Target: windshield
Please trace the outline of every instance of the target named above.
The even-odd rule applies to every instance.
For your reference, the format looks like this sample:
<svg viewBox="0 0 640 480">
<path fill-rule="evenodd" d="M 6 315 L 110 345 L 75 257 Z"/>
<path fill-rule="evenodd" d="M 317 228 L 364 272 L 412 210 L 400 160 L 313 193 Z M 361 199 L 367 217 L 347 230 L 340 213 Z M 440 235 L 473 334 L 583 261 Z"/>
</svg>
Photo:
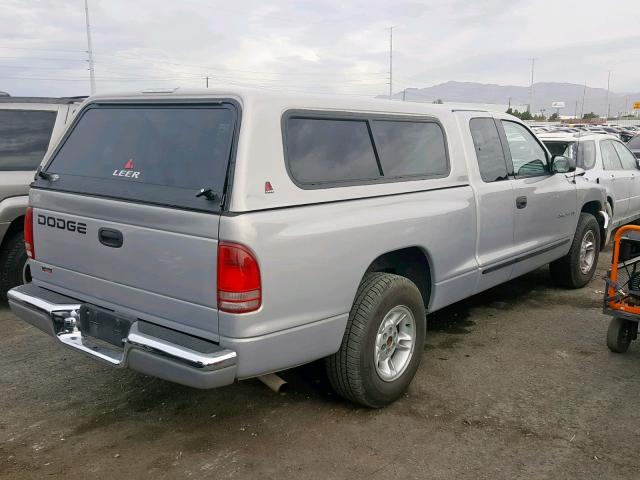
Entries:
<svg viewBox="0 0 640 480">
<path fill-rule="evenodd" d="M 594 168 L 596 161 L 595 141 L 583 141 L 579 142 L 573 141 L 544 141 L 545 145 L 550 152 L 552 156 L 561 155 L 569 158 L 573 158 L 576 162 L 576 166 L 588 170 Z"/>
</svg>

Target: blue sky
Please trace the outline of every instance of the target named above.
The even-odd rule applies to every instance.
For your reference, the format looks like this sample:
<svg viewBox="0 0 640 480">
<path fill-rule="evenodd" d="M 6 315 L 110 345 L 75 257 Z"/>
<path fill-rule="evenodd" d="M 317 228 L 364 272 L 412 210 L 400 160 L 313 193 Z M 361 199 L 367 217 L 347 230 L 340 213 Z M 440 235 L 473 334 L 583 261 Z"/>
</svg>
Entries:
<svg viewBox="0 0 640 480">
<path fill-rule="evenodd" d="M 407 87 L 423 87 L 450 80 L 519 85 L 529 84 L 531 57 L 536 57 L 535 80 L 580 83 L 606 88 L 607 74 L 611 69 L 611 87 L 615 92 L 640 91 L 640 9 L 636 0 L 594 1 L 507 0 L 445 1 L 280 1 L 154 0 L 89 0 L 93 37 L 98 92 L 139 89 L 168 86 L 204 87 L 206 75 L 211 85 L 228 84 L 257 86 L 263 88 L 370 96 L 388 93 L 388 27 L 394 25 L 394 92 Z M 83 0 L 0 0 L 0 89 L 15 95 L 80 95 L 89 93 Z"/>
</svg>

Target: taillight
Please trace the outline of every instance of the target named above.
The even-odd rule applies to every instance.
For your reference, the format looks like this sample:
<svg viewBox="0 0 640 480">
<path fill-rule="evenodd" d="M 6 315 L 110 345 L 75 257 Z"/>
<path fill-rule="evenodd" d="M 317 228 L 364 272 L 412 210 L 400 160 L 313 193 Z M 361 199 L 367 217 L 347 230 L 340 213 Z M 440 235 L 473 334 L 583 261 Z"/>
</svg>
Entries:
<svg viewBox="0 0 640 480">
<path fill-rule="evenodd" d="M 218 246 L 217 287 L 218 309 L 230 313 L 247 313 L 258 309 L 261 304 L 261 281 L 259 265 L 253 254 L 245 247 L 234 243 L 220 242 Z"/>
<path fill-rule="evenodd" d="M 28 258 L 35 259 L 34 241 L 33 234 L 33 207 L 28 207 L 25 215 L 24 224 L 24 238 L 25 248 Z"/>
</svg>

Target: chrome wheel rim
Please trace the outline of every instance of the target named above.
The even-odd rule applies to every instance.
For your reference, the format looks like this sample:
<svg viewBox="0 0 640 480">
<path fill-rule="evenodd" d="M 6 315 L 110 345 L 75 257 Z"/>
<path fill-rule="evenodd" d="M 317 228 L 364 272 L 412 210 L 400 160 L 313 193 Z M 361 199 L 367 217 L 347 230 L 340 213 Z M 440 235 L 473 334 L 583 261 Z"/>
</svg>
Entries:
<svg viewBox="0 0 640 480">
<path fill-rule="evenodd" d="M 583 237 L 581 244 L 580 251 L 580 269 L 583 274 L 589 273 L 594 263 L 596 252 L 596 245 L 595 236 L 593 231 L 589 230 Z"/>
<path fill-rule="evenodd" d="M 29 283 L 31 281 L 31 277 L 29 263 L 27 260 L 23 266 L 22 273 L 22 278 L 23 284 Z"/>
<path fill-rule="evenodd" d="M 388 382 L 394 381 L 402 375 L 410 363 L 415 348 L 416 324 L 414 316 L 410 309 L 401 305 L 393 308 L 384 316 L 376 335 L 374 357 L 374 362 L 377 373 L 382 380 Z"/>
</svg>

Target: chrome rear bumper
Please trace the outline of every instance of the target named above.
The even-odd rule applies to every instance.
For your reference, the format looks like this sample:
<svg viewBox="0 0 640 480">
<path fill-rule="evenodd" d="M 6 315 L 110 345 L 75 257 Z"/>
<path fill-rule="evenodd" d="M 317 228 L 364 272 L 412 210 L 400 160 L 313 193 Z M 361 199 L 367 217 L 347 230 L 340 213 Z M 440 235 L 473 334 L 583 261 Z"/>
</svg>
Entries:
<svg viewBox="0 0 640 480">
<path fill-rule="evenodd" d="M 137 319 L 133 322 L 121 348 L 82 334 L 78 327 L 81 303 L 73 299 L 42 288 L 31 283 L 13 289 L 8 292 L 9 305 L 17 316 L 55 338 L 66 347 L 82 352 L 98 360 L 116 367 L 128 367 L 143 373 L 196 388 L 213 388 L 233 383 L 236 377 L 237 356 L 235 351 L 224 349 L 212 342 Z"/>
</svg>

